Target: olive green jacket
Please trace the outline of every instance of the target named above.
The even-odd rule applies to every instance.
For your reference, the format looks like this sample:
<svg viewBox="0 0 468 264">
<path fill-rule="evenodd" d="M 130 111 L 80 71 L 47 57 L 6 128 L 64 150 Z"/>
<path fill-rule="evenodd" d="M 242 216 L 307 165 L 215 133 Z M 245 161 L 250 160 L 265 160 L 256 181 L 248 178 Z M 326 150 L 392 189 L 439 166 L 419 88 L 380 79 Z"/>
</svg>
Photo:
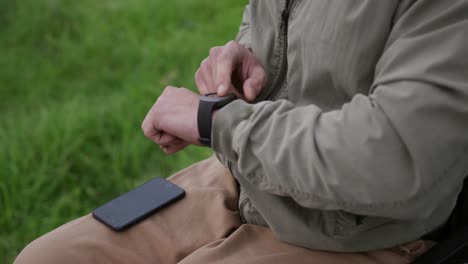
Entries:
<svg viewBox="0 0 468 264">
<path fill-rule="evenodd" d="M 335 251 L 360 251 L 388 247 L 416 239 L 439 226 L 446 220 L 455 204 L 464 176 L 468 174 L 468 0 L 389 0 L 381 1 L 349 0 L 253 1 L 247 6 L 237 40 L 252 50 L 268 72 L 269 81 L 255 104 L 237 100 L 220 110 L 215 117 L 212 134 L 212 147 L 237 179 L 241 187 L 240 211 L 247 222 L 269 226 L 280 240 L 308 248 Z"/>
</svg>

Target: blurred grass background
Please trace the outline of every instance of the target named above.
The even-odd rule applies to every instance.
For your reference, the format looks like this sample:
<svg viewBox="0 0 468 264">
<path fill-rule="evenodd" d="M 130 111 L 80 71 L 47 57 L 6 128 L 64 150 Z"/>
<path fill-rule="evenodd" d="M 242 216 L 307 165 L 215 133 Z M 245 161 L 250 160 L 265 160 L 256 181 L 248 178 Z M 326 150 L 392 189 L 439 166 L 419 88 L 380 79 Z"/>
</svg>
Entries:
<svg viewBox="0 0 468 264">
<path fill-rule="evenodd" d="M 11 263 L 16 255 L 29 241 L 70 220 L 87 213 L 104 202 L 155 176 L 166 176 L 210 155 L 210 150 L 192 147 L 172 156 L 166 156 L 159 148 L 144 137 L 140 129 L 141 121 L 164 87 L 168 85 L 195 88 L 193 76 L 200 62 L 208 53 L 210 47 L 223 44 L 234 37 L 237 31 L 245 1 L 173 0 L 169 1 L 157 0 L 79 0 L 0 0 L 0 263 Z"/>
</svg>

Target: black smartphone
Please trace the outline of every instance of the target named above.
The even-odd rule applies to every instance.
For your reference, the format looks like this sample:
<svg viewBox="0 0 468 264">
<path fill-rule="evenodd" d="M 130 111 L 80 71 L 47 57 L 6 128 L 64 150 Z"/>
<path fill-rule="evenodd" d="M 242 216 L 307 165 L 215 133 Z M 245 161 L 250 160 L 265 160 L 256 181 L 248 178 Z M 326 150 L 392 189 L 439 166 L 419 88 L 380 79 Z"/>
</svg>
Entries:
<svg viewBox="0 0 468 264">
<path fill-rule="evenodd" d="M 122 195 L 99 207 L 93 211 L 92 215 L 98 220 L 115 231 L 121 231 L 132 225 L 137 223 L 146 217 L 167 205 L 180 199 L 185 195 L 185 191 L 178 186 L 162 178 L 155 178 Z"/>
</svg>

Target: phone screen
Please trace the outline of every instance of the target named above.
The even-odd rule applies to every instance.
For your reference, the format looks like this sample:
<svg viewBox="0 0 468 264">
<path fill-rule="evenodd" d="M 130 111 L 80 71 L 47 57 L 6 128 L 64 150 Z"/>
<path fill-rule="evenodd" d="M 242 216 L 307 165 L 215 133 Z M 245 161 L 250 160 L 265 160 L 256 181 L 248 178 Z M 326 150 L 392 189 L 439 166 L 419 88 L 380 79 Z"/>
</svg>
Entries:
<svg viewBox="0 0 468 264">
<path fill-rule="evenodd" d="M 151 214 L 155 212 L 159 209 L 183 197 L 185 193 L 183 189 L 172 183 L 162 178 L 155 178 L 116 198 L 93 211 L 93 215 L 96 219 L 115 230 L 120 231 L 140 221 Z"/>
</svg>

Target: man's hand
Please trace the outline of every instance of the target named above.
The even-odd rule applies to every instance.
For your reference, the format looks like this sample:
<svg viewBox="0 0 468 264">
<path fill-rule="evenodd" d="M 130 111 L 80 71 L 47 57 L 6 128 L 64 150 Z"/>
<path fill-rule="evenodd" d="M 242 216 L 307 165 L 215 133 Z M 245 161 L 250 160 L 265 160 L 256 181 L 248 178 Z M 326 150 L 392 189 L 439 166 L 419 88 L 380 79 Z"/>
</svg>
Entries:
<svg viewBox="0 0 468 264">
<path fill-rule="evenodd" d="M 167 154 L 171 154 L 181 150 L 190 144 L 201 145 L 199 141 L 199 136 L 197 120 L 197 116 L 199 101 L 199 96 L 189 90 L 184 88 L 166 87 L 161 95 L 147 114 L 142 124 L 142 129 L 146 137 L 160 145 Z"/>
<path fill-rule="evenodd" d="M 201 94 L 205 94 L 211 92 L 217 92 L 219 96 L 225 96 L 230 92 L 235 93 L 236 95 L 249 101 L 253 101 L 261 91 L 267 80 L 267 74 L 251 51 L 234 41 L 230 41 L 224 46 L 212 48 L 208 57 L 203 60 L 195 75 L 195 81 Z M 242 97 L 239 92 L 243 95 Z"/>
</svg>

